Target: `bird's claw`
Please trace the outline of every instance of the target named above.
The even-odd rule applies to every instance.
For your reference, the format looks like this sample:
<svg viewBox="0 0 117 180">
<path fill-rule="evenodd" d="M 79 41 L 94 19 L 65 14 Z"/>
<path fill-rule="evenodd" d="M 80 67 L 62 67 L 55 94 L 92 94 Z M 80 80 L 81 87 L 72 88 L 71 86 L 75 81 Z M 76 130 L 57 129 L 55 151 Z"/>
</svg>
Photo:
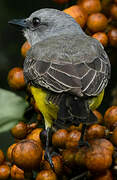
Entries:
<svg viewBox="0 0 117 180">
<path fill-rule="evenodd" d="M 52 160 L 51 155 L 48 149 L 46 149 L 45 152 L 44 156 L 45 160 L 47 160 L 49 163 L 52 169 L 54 170 L 54 166 Z"/>
</svg>

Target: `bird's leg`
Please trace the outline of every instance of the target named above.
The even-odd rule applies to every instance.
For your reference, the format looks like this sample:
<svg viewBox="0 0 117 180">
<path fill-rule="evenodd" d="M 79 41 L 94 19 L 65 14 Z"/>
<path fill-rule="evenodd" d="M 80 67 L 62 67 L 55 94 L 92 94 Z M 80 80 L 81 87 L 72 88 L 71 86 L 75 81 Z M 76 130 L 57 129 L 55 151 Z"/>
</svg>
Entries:
<svg viewBox="0 0 117 180">
<path fill-rule="evenodd" d="M 89 147 L 89 143 L 86 141 L 84 139 L 85 130 L 87 126 L 86 123 L 83 123 L 82 128 L 81 135 L 80 139 L 78 143 L 78 147 L 87 146 Z"/>
<path fill-rule="evenodd" d="M 45 129 L 40 135 L 42 141 L 44 141 L 45 147 L 45 153 L 44 157 L 49 163 L 52 169 L 54 170 L 54 166 L 52 160 L 50 151 L 51 141 L 52 136 L 51 138 L 52 134 L 51 136 L 52 128 L 52 120 L 48 117 L 45 118 L 44 116 L 45 125 Z"/>
<path fill-rule="evenodd" d="M 44 158 L 49 162 L 51 167 L 52 167 L 53 170 L 54 168 L 54 167 L 51 156 L 49 149 L 50 145 L 50 141 L 51 131 L 52 130 L 51 127 L 48 127 L 46 130 L 46 139 L 45 152 Z"/>
<path fill-rule="evenodd" d="M 85 105 L 86 115 L 87 113 L 86 119 L 82 122 L 83 126 L 82 127 L 81 136 L 80 140 L 78 144 L 79 144 L 79 148 L 81 146 L 89 146 L 89 143 L 85 140 L 84 139 L 85 130 L 87 126 L 93 124 L 93 123 L 97 123 L 97 119 L 95 115 L 93 113 L 89 108 L 89 105 L 87 101 L 85 101 Z"/>
<path fill-rule="evenodd" d="M 90 112 L 89 107 L 87 102 L 85 100 L 85 109 L 87 113 L 87 118 L 86 119 L 82 124 L 82 128 L 80 140 L 79 139 L 78 146 L 80 147 L 85 146 L 89 146 L 89 143 L 85 140 L 84 139 L 85 130 L 87 126 L 86 122 L 87 124 L 87 120 L 89 123 L 90 119 Z"/>
</svg>

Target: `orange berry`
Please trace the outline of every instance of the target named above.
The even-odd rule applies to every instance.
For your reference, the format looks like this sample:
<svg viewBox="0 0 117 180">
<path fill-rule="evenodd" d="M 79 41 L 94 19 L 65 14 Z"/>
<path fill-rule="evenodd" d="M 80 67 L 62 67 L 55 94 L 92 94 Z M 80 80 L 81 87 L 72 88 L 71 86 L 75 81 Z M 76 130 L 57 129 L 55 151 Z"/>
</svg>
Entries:
<svg viewBox="0 0 117 180">
<path fill-rule="evenodd" d="M 24 170 L 21 169 L 15 165 L 14 164 L 11 168 L 11 178 L 14 180 L 25 180 L 24 174 Z"/>
<path fill-rule="evenodd" d="M 23 69 L 18 67 L 14 67 L 16 68 L 11 69 L 8 74 L 8 83 L 11 88 L 18 90 L 23 89 L 25 87 L 25 83 L 24 78 Z"/>
<path fill-rule="evenodd" d="M 52 157 L 52 161 L 54 166 L 55 173 L 60 175 L 62 173 L 63 165 L 60 155 L 56 155 Z M 51 169 L 51 167 L 48 161 L 44 160 L 42 161 L 41 162 L 40 167 L 42 168 L 40 169 L 46 170 L 47 169 Z"/>
<path fill-rule="evenodd" d="M 40 137 L 40 134 L 43 130 L 43 128 L 37 128 L 33 130 L 32 130 L 30 134 L 27 135 L 26 139 L 30 139 L 34 140 L 40 144 L 41 146 L 42 144 Z"/>
<path fill-rule="evenodd" d="M 70 149 L 67 149 L 62 152 L 62 157 L 63 163 L 69 167 L 74 167 L 75 165 L 75 159 L 76 151 L 74 151 Z"/>
<path fill-rule="evenodd" d="M 111 129 L 116 126 L 117 126 L 117 106 L 110 106 L 112 107 L 108 108 L 104 115 L 104 121 L 106 126 Z"/>
<path fill-rule="evenodd" d="M 72 130 L 68 135 L 66 141 L 66 148 L 68 149 L 72 148 L 70 149 L 77 149 L 78 147 L 78 141 L 79 141 L 81 136 L 81 132 L 80 132 L 76 130 Z"/>
<path fill-rule="evenodd" d="M 0 165 L 0 180 L 8 180 L 10 177 L 10 167 L 7 165 Z"/>
<path fill-rule="evenodd" d="M 117 4 L 114 4 L 111 6 L 110 13 L 113 19 L 117 20 Z"/>
<path fill-rule="evenodd" d="M 101 13 L 93 13 L 95 14 L 91 14 L 88 18 L 87 23 L 87 27 L 93 32 L 95 32 L 104 31 L 107 25 L 108 21 L 105 15 Z"/>
<path fill-rule="evenodd" d="M 23 172 L 25 171 L 21 169 L 15 165 L 14 164 L 11 168 L 11 178 L 14 180 L 22 180 L 31 179 L 29 178 L 27 177 L 32 177 L 32 172 Z"/>
<path fill-rule="evenodd" d="M 109 42 L 111 46 L 116 47 L 117 47 L 117 28 L 112 28 L 114 29 L 111 29 L 108 33 Z"/>
<path fill-rule="evenodd" d="M 27 136 L 27 125 L 23 122 L 19 122 L 18 124 L 14 126 L 11 130 L 11 134 L 16 138 L 18 139 L 22 139 L 25 138 L 26 134 Z"/>
<path fill-rule="evenodd" d="M 28 42 L 27 40 L 22 46 L 21 48 L 21 52 L 22 56 L 24 56 L 25 57 L 27 53 L 27 52 L 31 47 L 31 46 Z"/>
<path fill-rule="evenodd" d="M 112 143 L 108 140 L 104 138 L 99 138 L 101 139 L 94 139 L 90 141 L 90 144 L 93 144 L 94 146 L 94 144 L 101 147 L 107 151 L 112 155 L 114 150 L 114 147 Z"/>
<path fill-rule="evenodd" d="M 57 177 L 55 173 L 51 170 L 44 170 L 40 171 L 37 175 L 36 180 L 57 180 Z"/>
<path fill-rule="evenodd" d="M 26 170 L 38 169 L 38 167 L 39 167 L 42 156 L 42 148 L 36 141 L 32 140 L 31 140 L 25 139 L 27 140 L 22 140 L 16 144 L 16 145 L 13 149 L 12 154 L 13 158 L 13 162 L 19 167 Z"/>
<path fill-rule="evenodd" d="M 86 25 L 87 18 L 87 14 L 83 9 L 82 7 L 81 9 L 81 7 L 77 5 L 74 5 L 64 10 L 65 13 L 70 15 L 71 16 L 75 19 L 77 23 L 79 23 L 81 27 L 84 27 L 85 23 Z"/>
<path fill-rule="evenodd" d="M 52 159 L 55 170 L 56 175 L 57 174 L 61 174 L 62 172 L 63 165 L 62 161 L 61 156 L 57 155 L 55 156 L 53 156 Z"/>
<path fill-rule="evenodd" d="M 78 1 L 78 4 L 89 14 L 96 13 L 101 11 L 101 4 L 100 0 L 80 0 L 82 1 Z"/>
<path fill-rule="evenodd" d="M 12 143 L 11 147 L 10 145 L 7 151 L 7 157 L 10 162 L 12 162 L 12 151 L 16 144 L 15 142 L 13 145 Z"/>
<path fill-rule="evenodd" d="M 90 126 L 89 126 L 86 131 L 86 135 L 85 135 L 87 140 L 97 138 L 103 138 L 105 134 L 105 130 L 106 128 L 105 127 L 98 124 L 94 124 Z"/>
<path fill-rule="evenodd" d="M 97 140 L 93 140 L 90 146 L 87 150 L 85 156 L 86 154 L 85 160 L 86 166 L 90 171 L 95 172 L 103 172 L 103 171 L 108 169 L 111 166 L 112 162 L 112 152 L 107 148 L 110 148 L 105 146 L 105 145 L 105 139 L 95 139 Z M 112 143 L 107 143 L 106 145 L 108 145 Z M 103 146 L 103 142 L 104 140 L 104 144 Z"/>
<path fill-rule="evenodd" d="M 52 138 L 52 142 L 53 146 L 60 148 L 64 148 L 65 146 L 66 140 L 68 133 L 66 129 L 61 129 L 57 130 L 53 135 Z"/>
<path fill-rule="evenodd" d="M 106 33 L 102 32 L 98 32 L 92 35 L 92 37 L 96 39 L 105 47 L 107 46 L 108 42 L 108 35 L 107 37 Z"/>
</svg>

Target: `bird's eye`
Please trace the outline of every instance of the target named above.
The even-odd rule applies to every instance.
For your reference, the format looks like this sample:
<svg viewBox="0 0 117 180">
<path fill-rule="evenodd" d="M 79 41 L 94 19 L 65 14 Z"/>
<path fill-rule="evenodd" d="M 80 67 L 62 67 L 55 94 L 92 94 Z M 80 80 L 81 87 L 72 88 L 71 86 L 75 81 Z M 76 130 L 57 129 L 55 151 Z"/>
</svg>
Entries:
<svg viewBox="0 0 117 180">
<path fill-rule="evenodd" d="M 32 22 L 34 27 L 36 27 L 40 25 L 40 19 L 36 17 L 34 18 L 33 18 Z"/>
</svg>

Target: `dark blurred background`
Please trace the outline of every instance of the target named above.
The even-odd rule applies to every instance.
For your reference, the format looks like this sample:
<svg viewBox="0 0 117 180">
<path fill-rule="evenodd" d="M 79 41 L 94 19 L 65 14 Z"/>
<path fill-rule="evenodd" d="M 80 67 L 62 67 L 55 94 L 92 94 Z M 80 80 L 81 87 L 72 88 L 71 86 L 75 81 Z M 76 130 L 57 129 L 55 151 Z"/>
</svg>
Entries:
<svg viewBox="0 0 117 180">
<path fill-rule="evenodd" d="M 19 0 L 21 1 L 12 0 L 12 2 L 8 0 L 1 0 L 0 5 L 0 87 L 4 88 L 9 89 L 7 82 L 7 77 L 8 71 L 12 68 L 16 66 L 22 66 L 23 59 L 21 56 L 20 52 L 20 48 L 23 43 L 25 40 L 21 32 L 16 30 L 8 25 L 8 21 L 15 18 L 19 18 L 28 17 L 32 12 L 41 8 L 49 7 L 58 8 L 60 9 L 61 7 L 57 6 L 59 5 L 50 0 Z"/>
<path fill-rule="evenodd" d="M 8 21 L 15 18 L 22 18 L 27 17 L 33 12 L 39 9 L 44 8 L 56 8 L 62 10 L 68 6 L 75 4 L 75 0 L 70 1 L 69 4 L 63 4 L 61 5 L 56 3 L 52 0 L 19 0 L 21 1 L 12 0 L 12 2 L 8 0 L 1 0 L 0 5 L 0 87 L 9 89 L 8 85 L 6 80 L 8 72 L 11 68 L 17 66 L 21 66 L 23 61 L 22 56 L 21 58 L 20 50 L 21 46 L 25 40 L 21 32 L 13 28 L 8 25 Z"/>
<path fill-rule="evenodd" d="M 33 12 L 36 10 L 43 8 L 56 8 L 62 10 L 68 6 L 74 4 L 75 0 L 71 1 L 70 0 L 70 4 L 59 5 L 51 0 L 18 0 L 20 1 L 12 0 L 13 1 L 5 0 L 0 0 L 0 88 L 3 88 L 11 90 L 8 85 L 7 80 L 7 76 L 10 69 L 17 66 L 22 67 L 23 62 L 24 60 L 21 54 L 20 50 L 22 45 L 25 41 L 24 36 L 23 38 L 22 32 L 18 31 L 12 27 L 8 26 L 8 21 L 15 18 L 22 18 L 27 17 Z M 101 106 L 99 110 L 103 113 L 107 108 L 110 104 L 112 98 L 111 93 L 112 88 L 116 85 L 116 67 L 114 64 L 112 71 L 112 79 L 110 82 L 106 91 L 106 94 L 102 105 Z M 8 133 L 2 133 L 4 134 L 0 134 L 0 149 L 2 148 L 4 151 L 8 145 L 11 144 L 11 135 Z M 109 54 L 113 53 L 109 50 L 107 50 Z"/>
</svg>

